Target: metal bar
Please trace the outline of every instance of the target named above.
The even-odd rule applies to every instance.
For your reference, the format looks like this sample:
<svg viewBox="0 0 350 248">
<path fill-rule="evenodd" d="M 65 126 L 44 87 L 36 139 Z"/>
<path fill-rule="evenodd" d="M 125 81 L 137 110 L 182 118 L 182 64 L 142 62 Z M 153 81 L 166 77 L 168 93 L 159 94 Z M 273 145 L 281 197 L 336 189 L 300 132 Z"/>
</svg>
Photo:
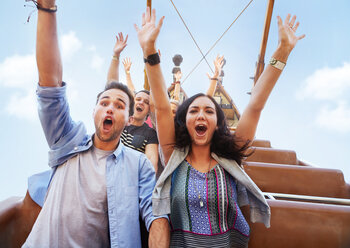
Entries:
<svg viewBox="0 0 350 248">
<path fill-rule="evenodd" d="M 268 3 L 265 17 L 265 21 L 263 33 L 260 50 L 258 57 L 257 65 L 256 66 L 256 70 L 254 78 L 254 86 L 262 73 L 264 69 L 265 64 L 264 62 L 265 54 L 268 38 L 271 20 L 273 9 L 274 4 L 274 0 L 269 0 Z"/>
<path fill-rule="evenodd" d="M 267 198 L 272 200 L 276 200 L 275 199 L 271 194 L 265 193 L 264 193 Z"/>
<path fill-rule="evenodd" d="M 325 203 L 331 203 L 345 205 L 350 205 L 350 199 L 339 198 L 321 197 L 315 196 L 301 195 L 289 194 L 279 193 L 263 192 L 264 195 L 270 199 L 273 199 L 269 197 L 278 198 L 279 198 L 295 200 L 302 200 L 318 202 Z"/>
</svg>

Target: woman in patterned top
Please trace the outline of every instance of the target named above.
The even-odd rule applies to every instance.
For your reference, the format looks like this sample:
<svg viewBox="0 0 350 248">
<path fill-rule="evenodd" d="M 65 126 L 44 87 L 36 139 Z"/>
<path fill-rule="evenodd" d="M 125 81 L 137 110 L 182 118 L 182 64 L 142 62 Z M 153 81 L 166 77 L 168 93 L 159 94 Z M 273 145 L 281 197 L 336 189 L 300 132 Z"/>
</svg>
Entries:
<svg viewBox="0 0 350 248">
<path fill-rule="evenodd" d="M 240 164 L 251 141 L 253 140 L 261 112 L 277 80 L 280 75 L 290 53 L 296 44 L 305 35 L 299 36 L 294 35 L 299 23 L 295 23 L 296 17 L 287 16 L 284 22 L 278 16 L 279 40 L 278 47 L 274 53 L 272 61 L 265 69 L 252 91 L 250 102 L 241 117 L 234 135 L 228 130 L 223 112 L 220 107 L 212 97 L 202 94 L 198 94 L 188 99 L 179 107 L 174 121 L 168 99 L 164 81 L 156 51 L 155 43 L 162 25 L 164 17 L 157 23 L 155 10 L 148 9 L 142 17 L 142 27 L 135 26 L 146 63 L 146 70 L 151 88 L 154 93 L 154 102 L 156 111 L 158 135 L 166 163 L 165 169 L 158 181 L 153 193 L 153 211 L 154 215 L 165 214 L 170 214 L 171 226 L 171 247 L 246 247 L 249 239 L 249 227 L 240 209 L 243 205 L 250 205 L 250 218 L 252 222 L 263 222 L 267 228 L 270 224 L 270 210 L 261 192 L 241 168 Z"/>
</svg>

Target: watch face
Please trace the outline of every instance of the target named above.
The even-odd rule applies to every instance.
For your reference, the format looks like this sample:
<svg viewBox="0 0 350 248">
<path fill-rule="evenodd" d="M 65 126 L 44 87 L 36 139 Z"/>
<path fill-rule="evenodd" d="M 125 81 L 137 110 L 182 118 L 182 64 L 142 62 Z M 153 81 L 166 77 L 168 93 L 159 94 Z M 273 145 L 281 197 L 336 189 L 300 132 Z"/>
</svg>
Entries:
<svg viewBox="0 0 350 248">
<path fill-rule="evenodd" d="M 158 53 L 150 55 L 146 58 L 148 59 L 144 59 L 145 63 L 149 63 L 151 65 L 155 65 L 160 63 L 160 59 Z"/>
<path fill-rule="evenodd" d="M 273 65 L 275 65 L 277 62 L 277 60 L 273 58 L 270 60 L 270 64 Z"/>
</svg>

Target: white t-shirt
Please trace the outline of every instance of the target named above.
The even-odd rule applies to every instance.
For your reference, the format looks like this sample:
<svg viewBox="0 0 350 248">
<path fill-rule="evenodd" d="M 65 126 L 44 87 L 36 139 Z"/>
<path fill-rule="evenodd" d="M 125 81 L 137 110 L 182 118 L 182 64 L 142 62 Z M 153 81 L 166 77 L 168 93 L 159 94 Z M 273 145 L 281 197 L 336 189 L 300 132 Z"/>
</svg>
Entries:
<svg viewBox="0 0 350 248">
<path fill-rule="evenodd" d="M 107 195 L 106 188 L 106 163 L 107 157 L 114 151 L 105 151 L 97 149 L 93 146 L 87 151 L 80 153 L 57 168 L 54 176 L 50 184 L 44 205 L 23 247 L 110 247 L 108 223 Z"/>
</svg>

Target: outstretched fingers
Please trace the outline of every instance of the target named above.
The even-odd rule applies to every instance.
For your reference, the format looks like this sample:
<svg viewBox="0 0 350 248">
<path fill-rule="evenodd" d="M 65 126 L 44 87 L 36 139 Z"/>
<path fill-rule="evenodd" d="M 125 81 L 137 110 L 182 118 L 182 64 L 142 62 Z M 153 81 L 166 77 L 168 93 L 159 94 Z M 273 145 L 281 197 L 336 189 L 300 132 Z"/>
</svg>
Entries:
<svg viewBox="0 0 350 248">
<path fill-rule="evenodd" d="M 291 14 L 288 14 L 286 17 L 285 22 L 284 20 L 284 25 L 287 25 L 285 26 L 289 25 L 289 21 L 291 16 Z"/>
<path fill-rule="evenodd" d="M 147 7 L 145 15 L 145 23 L 146 23 L 150 22 L 151 18 L 151 11 L 149 7 Z"/>
<path fill-rule="evenodd" d="M 291 20 L 289 24 L 289 25 L 292 29 L 295 23 L 296 17 L 296 16 L 297 15 L 294 15 Z"/>
<path fill-rule="evenodd" d="M 305 34 L 298 36 L 297 39 L 300 40 L 304 38 L 305 36 Z"/>
<path fill-rule="evenodd" d="M 145 13 L 142 13 L 142 20 L 141 25 L 144 26 L 146 22 L 146 18 Z"/>
<path fill-rule="evenodd" d="M 277 21 L 279 29 L 280 28 L 283 26 L 282 20 L 280 16 L 277 16 Z"/>
<path fill-rule="evenodd" d="M 150 19 L 151 23 L 154 23 L 155 25 L 156 19 L 156 10 L 154 9 L 152 9 L 151 18 Z"/>
<path fill-rule="evenodd" d="M 165 16 L 162 16 L 159 21 L 157 27 L 158 30 L 160 30 L 163 24 L 163 23 Z"/>
</svg>

